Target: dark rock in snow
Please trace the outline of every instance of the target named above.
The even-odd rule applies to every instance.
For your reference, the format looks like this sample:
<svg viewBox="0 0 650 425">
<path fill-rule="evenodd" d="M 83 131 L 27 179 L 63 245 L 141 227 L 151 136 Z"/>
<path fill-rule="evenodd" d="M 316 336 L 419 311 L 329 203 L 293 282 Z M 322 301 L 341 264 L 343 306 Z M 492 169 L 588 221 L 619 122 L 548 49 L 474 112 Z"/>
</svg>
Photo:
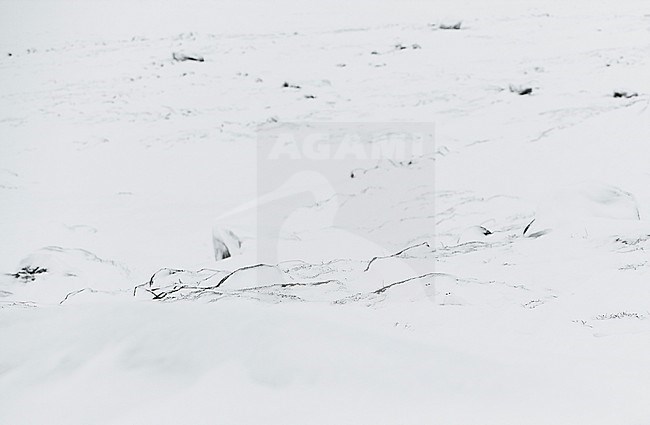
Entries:
<svg viewBox="0 0 650 425">
<path fill-rule="evenodd" d="M 459 244 L 471 242 L 480 242 L 484 241 L 485 237 L 492 235 L 492 232 L 483 226 L 472 226 L 464 230 L 457 240 Z"/>
<path fill-rule="evenodd" d="M 288 82 L 284 82 L 282 86 L 284 88 L 289 88 L 300 89 L 301 87 L 302 86 L 290 84 Z"/>
<path fill-rule="evenodd" d="M 615 91 L 613 95 L 614 98 L 630 98 L 638 96 L 638 93 L 632 92 L 634 93 L 629 93 L 626 91 Z"/>
<path fill-rule="evenodd" d="M 180 52 L 175 52 L 171 55 L 175 61 L 191 61 L 204 62 L 204 58 L 201 55 L 184 53 Z"/>
<path fill-rule="evenodd" d="M 440 24 L 439 27 L 440 29 L 447 30 L 460 30 L 462 25 L 462 21 L 459 21 L 459 22 L 452 24 Z"/>
<path fill-rule="evenodd" d="M 528 95 L 532 94 L 534 88 L 530 87 L 526 87 L 510 85 L 509 88 L 510 92 L 515 93 L 519 95 Z"/>
<path fill-rule="evenodd" d="M 36 279 L 36 275 L 47 272 L 47 269 L 42 267 L 37 266 L 29 267 L 31 266 L 26 266 L 22 268 L 17 272 L 9 275 L 15 278 L 22 280 L 26 282 L 29 281 L 33 281 Z"/>
</svg>

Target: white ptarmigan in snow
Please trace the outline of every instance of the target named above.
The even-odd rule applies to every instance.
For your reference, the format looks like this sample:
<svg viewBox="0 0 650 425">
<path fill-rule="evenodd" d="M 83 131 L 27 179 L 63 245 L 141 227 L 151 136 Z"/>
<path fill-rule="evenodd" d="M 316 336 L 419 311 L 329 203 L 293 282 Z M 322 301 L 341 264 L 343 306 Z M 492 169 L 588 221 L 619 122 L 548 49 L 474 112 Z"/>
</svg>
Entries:
<svg viewBox="0 0 650 425">
<path fill-rule="evenodd" d="M 230 230 L 215 226 L 213 227 L 212 236 L 215 260 L 217 261 L 228 258 L 238 253 L 241 248 L 241 240 Z"/>
</svg>

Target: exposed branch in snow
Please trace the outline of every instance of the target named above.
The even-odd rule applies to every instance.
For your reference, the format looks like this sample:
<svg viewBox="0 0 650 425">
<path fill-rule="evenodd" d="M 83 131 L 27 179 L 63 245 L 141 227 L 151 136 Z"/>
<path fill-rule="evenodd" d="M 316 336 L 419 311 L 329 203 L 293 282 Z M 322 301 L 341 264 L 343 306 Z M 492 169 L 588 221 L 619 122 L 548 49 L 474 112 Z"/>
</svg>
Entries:
<svg viewBox="0 0 650 425">
<path fill-rule="evenodd" d="M 72 297 L 86 291 L 94 294 L 98 293 L 111 294 L 121 293 L 125 292 L 124 290 L 110 291 L 97 290 L 92 288 L 82 288 L 68 293 L 59 303 L 60 305 L 62 304 Z"/>
<path fill-rule="evenodd" d="M 182 269 L 162 268 L 161 268 L 152 275 L 148 283 L 149 286 L 152 286 L 155 279 L 158 274 L 163 271 L 167 271 L 170 275 L 172 275 L 176 273 L 184 272 L 186 271 Z"/>
<path fill-rule="evenodd" d="M 416 165 L 419 160 L 426 160 L 430 159 L 432 160 L 435 159 L 427 155 L 423 155 L 419 156 L 415 156 L 407 160 L 399 161 L 394 160 L 389 158 L 385 160 L 387 162 L 395 168 L 402 167 L 410 167 Z M 360 175 L 364 175 L 372 171 L 384 169 L 388 169 L 388 167 L 383 166 L 381 161 L 374 166 L 367 168 L 356 168 L 350 171 L 350 178 L 354 178 Z"/>
<path fill-rule="evenodd" d="M 384 256 L 377 256 L 372 258 L 368 263 L 364 271 L 365 272 L 369 271 L 370 268 L 373 262 L 377 260 L 390 258 L 399 256 L 400 255 L 409 250 L 418 247 L 425 246 L 428 248 L 430 247 L 429 243 L 425 241 L 419 244 L 413 245 L 406 248 L 396 253 L 390 255 Z"/>
<path fill-rule="evenodd" d="M 154 273 L 149 280 L 149 281 L 135 286 L 133 290 L 133 296 L 135 296 L 138 288 L 140 288 L 147 285 L 150 289 L 153 286 L 155 280 L 160 273 L 166 271 L 170 276 L 175 274 L 182 273 L 199 273 L 207 271 L 214 272 L 208 276 L 201 279 L 198 281 L 201 282 L 206 281 L 217 275 L 221 273 L 227 273 L 227 271 L 207 268 L 202 268 L 196 271 L 191 271 L 182 269 L 168 268 L 161 268 Z M 151 290 L 144 288 L 150 293 L 154 294 Z"/>
<path fill-rule="evenodd" d="M 543 131 L 537 136 L 534 138 L 529 140 L 529 142 L 536 142 L 544 138 L 554 131 L 558 130 L 558 128 L 554 127 L 552 128 L 550 128 Z"/>
<path fill-rule="evenodd" d="M 338 285 L 342 285 L 342 281 L 335 279 L 325 279 L 318 281 L 298 281 L 275 283 L 266 285 L 246 287 L 229 291 L 223 291 L 217 290 L 217 286 L 205 287 L 194 285 L 186 285 L 180 280 L 169 289 L 163 290 L 156 288 L 151 289 L 145 288 L 148 293 L 152 295 L 153 300 L 160 300 L 167 299 L 170 295 L 183 291 L 178 297 L 174 297 L 175 300 L 184 299 L 196 299 L 208 295 L 216 295 L 218 296 L 227 295 L 235 297 L 239 297 L 245 294 L 255 293 L 285 298 L 289 298 L 304 301 L 304 299 L 298 295 L 287 292 L 283 290 L 298 287 L 316 287 L 333 283 Z M 259 265 L 244 267 L 233 272 L 231 275 L 236 272 L 261 266 L 265 266 L 263 263 Z"/>
<path fill-rule="evenodd" d="M 258 264 L 247 266 L 241 267 L 232 271 L 225 276 L 215 285 L 211 287 L 207 287 L 206 289 L 214 289 L 219 287 L 226 281 L 234 275 L 239 272 L 252 269 L 264 267 L 275 267 L 275 266 L 268 264 L 262 263 L 258 263 Z"/>
<path fill-rule="evenodd" d="M 380 224 L 373 228 L 368 230 L 369 233 L 377 232 L 388 225 L 394 223 L 401 223 L 414 220 L 424 220 L 431 219 L 435 218 L 435 215 L 417 215 L 415 216 L 403 217 L 397 220 L 390 220 Z M 438 221 L 436 225 L 440 224 Z"/>
<path fill-rule="evenodd" d="M 314 263 L 310 263 L 301 259 L 298 259 L 284 260 L 278 263 L 278 265 L 295 262 L 300 263 L 300 264 L 301 265 L 296 267 L 300 267 L 324 266 L 334 264 L 340 262 L 344 262 L 349 260 L 342 259 L 338 258 L 340 259 L 335 259 L 328 261 L 321 262 L 316 264 Z"/>
<path fill-rule="evenodd" d="M 376 290 L 371 293 L 375 294 L 380 294 L 384 292 L 392 287 L 415 280 L 427 277 L 432 276 L 436 273 L 432 272 L 431 272 L 425 274 L 405 279 L 400 281 L 394 282 L 390 284 Z"/>
<path fill-rule="evenodd" d="M 513 242 L 510 240 L 503 240 L 501 241 L 496 241 L 488 243 L 483 241 L 470 241 L 452 245 L 443 245 L 439 248 L 434 248 L 434 256 L 437 258 L 443 258 L 452 257 L 456 255 L 462 255 L 474 252 L 480 249 L 488 249 L 506 246 Z"/>
<path fill-rule="evenodd" d="M 97 291 L 90 288 L 81 288 L 83 289 L 76 290 L 69 293 L 59 302 L 60 305 L 64 303 L 66 301 L 71 297 L 85 291 L 96 292 L 98 292 Z"/>
<path fill-rule="evenodd" d="M 171 290 L 167 291 L 164 291 L 157 294 L 151 290 L 147 289 L 147 291 L 151 293 L 154 297 L 154 300 L 162 299 L 166 297 L 168 295 L 179 291 L 186 288 L 184 285 L 180 285 L 182 286 L 174 286 Z"/>
<path fill-rule="evenodd" d="M 359 168 L 353 169 L 350 173 L 350 178 L 354 178 L 360 174 L 365 174 L 372 170 L 375 170 L 380 168 L 378 164 L 373 167 L 369 168 Z"/>
<path fill-rule="evenodd" d="M 30 301 L 0 301 L 0 309 L 4 308 L 15 307 L 29 307 L 34 308 L 38 307 L 38 304 L 34 302 Z"/>
<path fill-rule="evenodd" d="M 263 289 L 268 289 L 276 287 L 284 288 L 295 287 L 300 287 L 319 286 L 324 285 L 330 283 L 337 283 L 341 284 L 342 282 L 336 279 L 330 279 L 326 280 L 312 282 L 293 282 L 281 283 L 269 285 L 253 287 L 246 288 L 242 288 L 239 292 L 257 291 Z"/>
</svg>

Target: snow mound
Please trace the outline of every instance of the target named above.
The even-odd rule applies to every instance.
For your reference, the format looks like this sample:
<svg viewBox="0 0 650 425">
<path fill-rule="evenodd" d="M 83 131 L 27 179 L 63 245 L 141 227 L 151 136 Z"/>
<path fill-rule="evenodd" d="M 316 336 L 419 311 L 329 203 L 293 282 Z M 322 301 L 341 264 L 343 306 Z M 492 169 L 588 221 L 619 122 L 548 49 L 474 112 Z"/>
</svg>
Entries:
<svg viewBox="0 0 650 425">
<path fill-rule="evenodd" d="M 40 249 L 29 255 L 20 261 L 17 272 L 9 274 L 2 282 L 2 286 L 6 286 L 8 291 L 20 299 L 27 299 L 33 302 L 50 303 L 61 303 L 70 293 L 93 292 L 108 292 L 115 293 L 128 290 L 130 284 L 128 280 L 129 270 L 118 262 L 101 258 L 89 251 L 82 249 L 49 246 Z"/>
<path fill-rule="evenodd" d="M 535 219 L 524 229 L 524 235 L 530 237 L 538 237 L 553 231 L 575 235 L 580 234 L 588 234 L 591 229 L 597 231 L 598 227 L 625 226 L 624 224 L 613 222 L 611 220 L 625 220 L 640 221 L 639 209 L 633 195 L 613 186 L 598 183 L 588 182 L 566 187 L 561 189 L 544 199 L 538 207 Z"/>
<path fill-rule="evenodd" d="M 482 226 L 471 226 L 463 231 L 459 237 L 456 243 L 461 244 L 471 242 L 484 242 L 489 235 L 493 235 L 491 231 Z"/>
</svg>

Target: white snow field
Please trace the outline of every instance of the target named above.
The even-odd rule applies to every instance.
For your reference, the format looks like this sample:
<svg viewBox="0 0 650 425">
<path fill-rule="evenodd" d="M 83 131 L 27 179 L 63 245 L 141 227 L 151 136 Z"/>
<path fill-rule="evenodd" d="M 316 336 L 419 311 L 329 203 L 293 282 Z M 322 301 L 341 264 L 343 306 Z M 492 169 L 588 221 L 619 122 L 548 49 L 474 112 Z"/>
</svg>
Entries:
<svg viewBox="0 0 650 425">
<path fill-rule="evenodd" d="M 646 0 L 454 1 L 131 1 L 0 0 L 0 424 L 441 424 L 563 424 L 644 425 L 650 423 L 650 5 Z M 344 132 L 360 126 L 423 125 L 435 126 L 433 149 L 399 162 L 378 159 L 357 170 L 331 158 L 320 171 L 297 172 L 270 194 L 259 187 L 277 179 L 260 154 L 260 136 L 290 125 Z M 263 223 L 265 211 L 306 190 L 311 203 L 297 205 L 276 233 Z"/>
</svg>

